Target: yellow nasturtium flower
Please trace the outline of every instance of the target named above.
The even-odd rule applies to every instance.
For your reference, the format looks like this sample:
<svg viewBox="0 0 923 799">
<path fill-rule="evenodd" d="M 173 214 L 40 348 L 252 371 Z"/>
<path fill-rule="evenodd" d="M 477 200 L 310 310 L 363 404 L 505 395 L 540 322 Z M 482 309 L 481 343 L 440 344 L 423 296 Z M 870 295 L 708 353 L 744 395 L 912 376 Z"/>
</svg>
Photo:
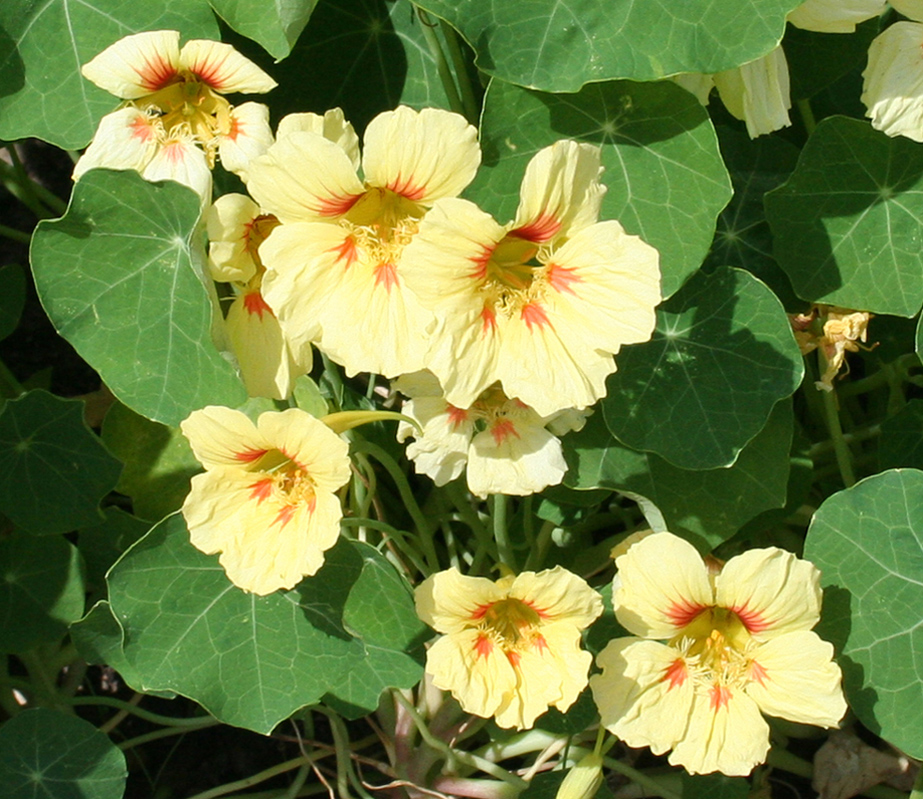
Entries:
<svg viewBox="0 0 923 799">
<path fill-rule="evenodd" d="M 710 570 L 691 544 L 667 532 L 644 537 L 618 559 L 613 598 L 618 621 L 636 637 L 613 639 L 596 659 L 603 671 L 589 680 L 604 726 L 632 747 L 650 746 L 657 755 L 672 749 L 668 761 L 693 773 L 723 772 L 728 775 L 746 775 L 766 758 L 769 747 L 769 727 L 761 713 L 807 724 L 835 727 L 846 712 L 839 667 L 832 661 L 833 647 L 812 631 L 820 616 L 821 594 L 818 571 L 812 564 L 778 548 L 754 549 L 731 559 L 717 572 Z"/>
<path fill-rule="evenodd" d="M 436 687 L 450 691 L 465 711 L 482 717 L 494 717 L 499 727 L 531 728 L 536 718 L 552 705 L 562 711 L 570 707 L 586 685 L 592 655 L 580 649 L 581 632 L 603 612 L 601 598 L 581 578 L 558 566 L 550 570 L 506 576 L 495 582 L 486 578 L 463 576 L 454 568 L 430 576 L 416 590 L 416 609 L 421 619 L 443 635 L 428 650 L 426 668 Z"/>
<path fill-rule="evenodd" d="M 923 23 L 915 21 L 900 21 L 887 28 L 873 40 L 869 48 L 867 66 L 863 73 L 863 89 L 861 100 L 866 107 L 866 116 L 871 118 L 872 126 L 890 136 L 904 136 L 918 142 L 923 142 L 923 68 L 921 64 L 921 49 L 923 45 Z"/>
<path fill-rule="evenodd" d="M 600 152 L 592 145 L 563 140 L 536 153 L 525 170 L 516 219 L 503 226 L 468 200 L 450 198 L 437 201 L 420 223 L 420 230 L 405 250 L 402 266 L 409 287 L 441 320 L 427 366 L 444 387 L 447 401 L 458 408 L 470 408 L 483 392 L 498 382 L 507 397 L 520 400 L 544 417 L 568 408 L 586 409 L 605 394 L 605 380 L 616 368 L 614 356 L 623 345 L 649 340 L 655 325 L 654 307 L 661 301 L 658 251 L 635 236 L 628 235 L 616 220 L 597 222 L 604 188 L 600 183 Z"/>
<path fill-rule="evenodd" d="M 220 553 L 219 561 L 234 585 L 260 596 L 295 586 L 303 577 L 315 574 L 324 563 L 324 552 L 337 542 L 342 511 L 336 491 L 348 481 L 351 472 L 347 444 L 323 422 L 298 409 L 262 413 L 255 424 L 242 412 L 219 406 L 210 406 L 193 412 L 180 426 L 206 472 L 192 477 L 192 485 L 182 509 L 193 545 L 207 554 Z"/>
</svg>

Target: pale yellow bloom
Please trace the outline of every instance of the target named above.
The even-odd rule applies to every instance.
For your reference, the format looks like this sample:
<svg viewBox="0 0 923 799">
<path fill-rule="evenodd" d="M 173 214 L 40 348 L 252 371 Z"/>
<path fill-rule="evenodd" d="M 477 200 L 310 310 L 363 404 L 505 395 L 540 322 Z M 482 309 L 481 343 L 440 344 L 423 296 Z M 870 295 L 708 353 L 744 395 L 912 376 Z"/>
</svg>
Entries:
<svg viewBox="0 0 923 799">
<path fill-rule="evenodd" d="M 225 318 L 227 340 L 240 368 L 241 376 L 249 395 L 283 399 L 290 395 L 296 378 L 310 371 L 313 360 L 310 345 L 296 353 L 290 347 L 272 310 L 262 296 L 262 281 L 265 270 L 259 256 L 259 247 L 279 222 L 274 217 L 263 213 L 250 198 L 239 194 L 227 194 L 218 199 L 210 208 L 206 216 L 209 245 L 209 265 L 211 277 L 218 282 L 229 282 L 236 294 Z"/>
<path fill-rule="evenodd" d="M 725 106 L 734 117 L 745 122 L 749 136 L 754 138 L 791 125 L 788 112 L 791 107 L 789 72 L 784 52 L 780 44 L 767 55 L 736 68 L 717 73 L 713 77 L 714 83 Z"/>
<path fill-rule="evenodd" d="M 861 99 L 867 110 L 865 115 L 871 118 L 873 127 L 891 136 L 901 135 L 923 143 L 923 23 L 902 21 L 890 26 L 872 41 L 868 55 L 868 64 L 863 74 L 864 83 Z"/>
<path fill-rule="evenodd" d="M 848 368 L 845 358 L 847 352 L 858 352 L 867 339 L 867 327 L 872 315 L 867 312 L 861 312 L 825 305 L 814 305 L 809 313 L 792 315 L 790 319 L 796 340 L 803 355 L 819 348 L 826 366 L 820 380 L 814 383 L 819 390 L 829 391 L 833 390 L 833 381 L 844 365 Z"/>
<path fill-rule="evenodd" d="M 507 397 L 520 400 L 545 418 L 563 409 L 588 407 L 605 394 L 605 378 L 616 369 L 614 356 L 624 344 L 649 340 L 661 291 L 658 251 L 635 236 L 628 235 L 616 220 L 596 222 L 604 189 L 599 182 L 600 156 L 596 146 L 561 140 L 537 153 L 528 164 L 521 188 L 519 209 L 513 222 L 502 226 L 471 202 L 455 198 L 437 201 L 420 223 L 420 231 L 407 247 L 402 264 L 408 285 L 441 320 L 428 365 L 444 387 L 447 401 L 458 408 L 470 408 L 482 393 L 498 381 Z"/>
<path fill-rule="evenodd" d="M 730 775 L 745 775 L 765 759 L 769 746 L 769 728 L 761 713 L 803 723 L 835 728 L 845 712 L 840 670 L 832 660 L 833 647 L 810 630 L 819 621 L 821 598 L 818 570 L 810 563 L 778 548 L 753 549 L 728 561 L 721 570 L 709 568 L 692 545 L 667 532 L 646 537 L 618 558 L 613 600 L 619 623 L 637 637 L 615 639 L 598 655 L 597 664 L 604 670 L 589 681 L 604 725 L 632 747 L 649 746 L 656 755 L 672 750 L 668 761 L 696 774 L 717 771 Z"/>
<path fill-rule="evenodd" d="M 880 15 L 886 8 L 887 0 L 807 0 L 787 15 L 787 20 L 797 27 L 812 31 L 828 33 L 853 33 L 857 24 Z"/>
<path fill-rule="evenodd" d="M 919 22 L 923 22 L 923 0 L 889 0 L 889 4 L 900 13 L 912 20 Z"/>
<path fill-rule="evenodd" d="M 593 799 L 603 781 L 602 762 L 602 755 L 592 752 L 584 757 L 575 765 L 569 771 L 562 782 L 556 794 L 556 799 Z"/>
<path fill-rule="evenodd" d="M 220 553 L 219 561 L 233 583 L 244 590 L 261 595 L 295 586 L 303 577 L 315 574 L 324 563 L 324 552 L 337 542 L 342 511 L 335 492 L 349 480 L 350 469 L 347 444 L 321 421 L 298 409 L 262 413 L 255 425 L 244 413 L 226 407 L 210 406 L 192 413 L 180 426 L 195 455 L 207 471 L 192 478 L 191 490 L 182 507 L 193 545 L 207 554 Z"/>
<path fill-rule="evenodd" d="M 192 39 L 180 49 L 178 31 L 150 31 L 123 37 L 82 67 L 83 76 L 125 101 L 122 108 L 103 118 L 91 145 L 74 169 L 75 180 L 92 167 L 137 170 L 150 180 L 169 178 L 193 187 L 207 202 L 211 195 L 210 173 L 205 186 L 202 173 L 212 167 L 219 152 L 226 168 L 245 176 L 249 160 L 266 150 L 272 140 L 267 107 L 251 102 L 234 108 L 223 95 L 232 92 L 267 92 L 277 84 L 268 75 L 226 43 Z"/>
<path fill-rule="evenodd" d="M 560 567 L 549 570 L 504 577 L 495 582 L 485 578 L 464 576 L 454 568 L 430 576 L 416 590 L 416 608 L 421 619 L 443 635 L 428 649 L 426 669 L 435 686 L 451 692 L 466 712 L 485 717 L 494 717 L 499 727 L 529 728 L 550 705 L 566 712 L 586 685 L 591 656 L 580 648 L 581 632 L 603 612 L 601 598 L 582 579 Z"/>
<path fill-rule="evenodd" d="M 423 211 L 438 199 L 457 195 L 473 178 L 481 157 L 474 128 L 457 114 L 436 109 L 415 110 L 403 106 L 375 117 L 366 129 L 359 178 L 354 134 L 342 118 L 300 116 L 282 122 L 276 144 L 251 166 L 247 188 L 264 209 L 276 215 L 282 224 L 260 251 L 267 270 L 264 283 L 265 295 L 293 345 L 314 341 L 351 375 L 364 370 L 392 377 L 424 368 L 435 318 L 405 285 L 403 251 L 416 234 Z"/>
<path fill-rule="evenodd" d="M 492 494 L 528 495 L 561 482 L 567 468 L 558 436 L 568 431 L 582 429 L 588 411 L 564 411 L 544 418 L 518 400 L 510 400 L 497 385 L 482 393 L 470 408 L 457 408 L 446 401 L 438 382 L 429 371 L 401 377 L 392 383 L 393 388 L 410 397 L 403 405 L 402 413 L 417 421 L 422 426 L 422 436 L 410 423 L 402 422 L 398 429 L 398 441 L 416 438 L 407 448 L 407 456 L 414 462 L 417 473 L 426 473 L 440 486 L 458 477 L 466 467 L 468 489 L 474 494 L 483 497 Z"/>
</svg>

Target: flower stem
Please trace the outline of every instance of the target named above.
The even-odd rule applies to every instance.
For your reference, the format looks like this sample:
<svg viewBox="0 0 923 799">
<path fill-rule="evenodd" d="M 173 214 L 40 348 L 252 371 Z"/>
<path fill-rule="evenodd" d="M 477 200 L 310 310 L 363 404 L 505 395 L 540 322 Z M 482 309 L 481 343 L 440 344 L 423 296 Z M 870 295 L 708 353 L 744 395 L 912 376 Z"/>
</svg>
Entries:
<svg viewBox="0 0 923 799">
<path fill-rule="evenodd" d="M 507 496 L 502 494 L 493 494 L 490 499 L 491 514 L 494 538 L 496 542 L 501 564 L 505 565 L 515 573 L 516 569 L 516 560 L 511 543 L 507 523 Z"/>
<path fill-rule="evenodd" d="M 227 783 L 194 795 L 191 799 L 213 799 L 249 787 L 296 768 L 308 766 L 315 758 L 306 755 L 302 755 L 296 758 L 278 764 L 258 773 L 234 782 Z M 300 789 L 300 785 L 296 791 Z"/>
<path fill-rule="evenodd" d="M 797 101 L 796 104 L 803 121 L 806 130 L 809 136 L 813 133 L 817 126 L 816 120 L 812 109 L 809 100 L 805 98 Z"/>
<path fill-rule="evenodd" d="M 424 37 L 437 68 L 438 73 L 449 103 L 451 110 L 465 117 L 465 110 L 453 79 L 451 70 L 440 45 L 436 31 L 437 25 L 431 22 L 428 13 L 419 6 L 415 6 L 416 11 Z"/>
<path fill-rule="evenodd" d="M 844 437 L 837 408 L 837 401 L 835 391 L 822 391 L 824 408 L 827 424 L 834 447 L 837 463 L 844 485 L 848 488 L 855 484 L 856 480 L 852 462 L 852 456 Z"/>
<path fill-rule="evenodd" d="M 460 45 L 458 35 L 454 28 L 445 21 L 440 19 L 440 25 L 454 68 L 461 93 L 461 97 L 465 115 L 469 122 L 477 126 L 479 118 L 478 106 L 468 73 L 466 62 Z"/>
<path fill-rule="evenodd" d="M 28 244 L 31 240 L 31 234 L 0 224 L 0 234 L 15 241 Z"/>
<path fill-rule="evenodd" d="M 177 735 L 181 735 L 221 724 L 218 720 L 210 717 L 200 717 L 201 723 L 195 726 L 190 725 L 181 727 L 175 726 L 162 728 L 121 742 L 116 747 L 123 751 L 126 751 L 141 745 L 157 740 Z"/>
<path fill-rule="evenodd" d="M 610 769 L 619 773 L 645 788 L 650 792 L 665 799 L 682 799 L 682 795 L 665 787 L 656 779 L 647 775 L 640 771 L 614 758 L 604 757 L 603 764 Z"/>
<path fill-rule="evenodd" d="M 212 716 L 202 716 L 181 718 L 167 716 L 151 712 L 138 706 L 132 702 L 128 702 L 111 697 L 96 696 L 92 697 L 74 697 L 69 700 L 69 704 L 75 706 L 94 706 L 101 705 L 115 708 L 150 722 L 171 727 L 200 727 L 206 720 L 212 720 Z M 143 694 L 136 694 L 139 698 L 143 698 Z"/>
</svg>

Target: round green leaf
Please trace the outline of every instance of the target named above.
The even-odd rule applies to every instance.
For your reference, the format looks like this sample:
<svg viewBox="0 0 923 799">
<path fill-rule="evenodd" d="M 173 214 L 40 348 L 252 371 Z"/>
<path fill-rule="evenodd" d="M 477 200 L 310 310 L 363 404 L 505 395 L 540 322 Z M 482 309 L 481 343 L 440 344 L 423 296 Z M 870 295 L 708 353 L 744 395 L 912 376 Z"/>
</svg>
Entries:
<svg viewBox="0 0 923 799">
<path fill-rule="evenodd" d="M 114 506 L 105 509 L 105 522 L 94 527 L 80 530 L 78 534 L 78 547 L 85 564 L 87 588 L 92 595 L 106 596 L 105 574 L 115 561 L 136 541 L 149 531 L 151 523 L 136 517 Z"/>
<path fill-rule="evenodd" d="M 258 598 L 231 585 L 215 556 L 205 556 L 191 545 L 182 515 L 165 519 L 121 558 L 108 574 L 111 608 L 124 633 L 124 654 L 140 678 L 143 690 L 171 690 L 194 699 L 223 722 L 265 733 L 301 707 L 315 702 L 328 692 L 342 696 L 346 702 L 367 706 L 387 684 L 408 687 L 419 679 L 419 665 L 402 652 L 405 644 L 416 636 L 407 612 L 411 607 L 405 586 L 393 587 L 395 575 L 389 575 L 378 557 L 344 539 L 327 552 L 324 567 L 292 590 Z M 405 608 L 390 621 L 380 609 L 402 604 Z"/>
<path fill-rule="evenodd" d="M 112 43 L 127 35 L 145 30 L 175 29 L 180 31 L 184 38 L 218 39 L 217 24 L 206 0 L 173 0 L 169 2 L 119 2 L 115 0 L 49 0 L 39 3 L 32 0 L 4 0 L 0 5 L 0 139 L 13 140 L 28 137 L 37 137 L 66 149 L 81 148 L 89 142 L 101 117 L 117 108 L 119 100 L 82 77 L 80 68 Z"/>
<path fill-rule="evenodd" d="M 7 799 L 122 799 L 127 777 L 125 756 L 105 735 L 88 722 L 74 715 L 43 708 L 35 708 L 23 712 L 8 720 L 0 729 L 0 784 Z"/>
<path fill-rule="evenodd" d="M 565 484 L 580 489 L 603 487 L 614 489 L 638 501 L 649 523 L 656 530 L 669 530 L 694 542 L 704 551 L 712 549 L 735 534 L 741 526 L 763 511 L 785 506 L 793 425 L 792 402 L 786 399 L 777 404 L 764 428 L 741 452 L 733 467 L 692 471 L 680 469 L 653 454 L 635 451 L 621 445 L 610 436 L 597 412 L 582 430 L 565 436 L 563 442 L 568 468 Z"/>
<path fill-rule="evenodd" d="M 100 524 L 103 519 L 98 504 L 116 485 L 122 465 L 112 457 L 98 437 L 87 426 L 83 417 L 84 405 L 83 401 L 62 399 L 42 390 L 35 390 L 7 402 L 0 416 L 0 510 L 25 531 L 39 535 L 63 533 L 82 527 Z"/>
<path fill-rule="evenodd" d="M 0 267 L 0 339 L 4 339 L 16 329 L 25 303 L 26 289 L 26 282 L 25 275 L 21 267 L 16 264 L 7 264 Z"/>
<path fill-rule="evenodd" d="M 744 5 L 736 0 L 684 0 L 678 3 L 638 2 L 631 0 L 423 0 L 418 4 L 449 21 L 476 50 L 478 69 L 509 82 L 550 92 L 577 92 L 585 83 L 620 78 L 652 80 L 684 72 L 714 73 L 748 62 L 768 53 L 782 39 L 786 15 L 804 0 L 752 0 Z"/>
<path fill-rule="evenodd" d="M 84 584 L 79 553 L 75 547 L 61 537 L 36 538 L 18 530 L 0 541 L 0 652 L 23 652 L 43 643 L 58 642 L 67 631 L 67 625 L 84 615 Z"/>
<path fill-rule="evenodd" d="M 711 469 L 732 464 L 745 445 L 761 430 L 778 400 L 793 393 L 803 377 L 803 361 L 785 312 L 776 296 L 760 281 L 740 269 L 722 268 L 709 275 L 698 274 L 658 309 L 656 330 L 650 342 L 626 347 L 617 356 L 618 370 L 607 381 L 607 397 L 601 402 L 606 422 L 613 435 L 632 449 L 652 452 L 683 469 Z"/>
<path fill-rule="evenodd" d="M 809 139 L 788 182 L 766 195 L 766 214 L 773 233 L 775 257 L 790 278 L 797 294 L 807 301 L 833 304 L 841 307 L 909 317 L 919 311 L 923 300 L 923 250 L 920 245 L 920 227 L 923 222 L 923 153 L 916 143 L 902 136 L 889 137 L 864 122 L 843 117 L 823 119 Z"/>
<path fill-rule="evenodd" d="M 201 471 L 201 466 L 194 456 L 187 440 L 179 430 L 150 420 L 134 412 L 121 403 L 115 403 L 106 414 L 101 431 L 103 440 L 110 449 L 125 465 L 117 490 L 132 498 L 133 512 L 141 518 L 157 521 L 180 508 L 188 492 L 191 477 Z"/>
<path fill-rule="evenodd" d="M 36 286 L 44 307 L 56 328 L 97 371 L 116 396 L 136 411 L 152 419 L 175 426 L 193 410 L 209 404 L 239 405 L 247 396 L 231 365 L 218 352 L 211 340 L 213 306 L 195 268 L 204 255 L 196 225 L 199 213 L 199 197 L 188 188 L 173 182 L 149 183 L 132 171 L 93 170 L 77 182 L 69 209 L 61 220 L 40 223 L 34 236 L 31 257 Z"/>
<path fill-rule="evenodd" d="M 868 728 L 913 758 L 923 758 L 923 728 L 913 720 L 923 717 L 923 628 L 920 621 L 923 604 L 923 472 L 911 469 L 882 472 L 828 498 L 817 511 L 807 534 L 804 555 L 821 569 L 826 603 L 820 633 L 834 643 L 844 675 L 844 686 L 850 706 Z"/>
<path fill-rule="evenodd" d="M 275 58 L 281 60 L 287 56 L 304 28 L 318 0 L 291 0 L 285 3 L 267 3 L 263 0 L 209 0 L 210 4 L 226 23 L 239 33 L 257 42 Z"/>
<path fill-rule="evenodd" d="M 565 137 L 601 146 L 603 168 L 602 179 L 607 188 L 600 216 L 604 219 L 618 219 L 629 233 L 637 235 L 660 251 L 663 296 L 671 296 L 700 265 L 714 236 L 716 217 L 731 197 L 730 181 L 719 152 L 715 133 L 706 112 L 692 95 L 671 83 L 640 84 L 623 81 L 589 85 L 576 95 L 552 95 L 531 91 L 493 80 L 485 97 L 480 134 L 485 163 L 466 195 L 503 223 L 514 218 L 519 199 L 520 183 L 529 160 L 537 151 Z"/>
</svg>

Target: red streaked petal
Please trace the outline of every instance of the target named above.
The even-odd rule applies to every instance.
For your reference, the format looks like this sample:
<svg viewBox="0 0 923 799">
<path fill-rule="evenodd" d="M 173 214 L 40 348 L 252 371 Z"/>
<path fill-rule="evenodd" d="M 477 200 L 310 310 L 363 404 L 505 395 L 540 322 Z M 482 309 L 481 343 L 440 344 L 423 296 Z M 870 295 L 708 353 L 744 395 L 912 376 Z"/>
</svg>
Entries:
<svg viewBox="0 0 923 799">
<path fill-rule="evenodd" d="M 502 419 L 495 422 L 491 427 L 490 432 L 497 446 L 499 446 L 510 437 L 521 438 L 515 427 L 514 423 L 508 419 Z"/>
<path fill-rule="evenodd" d="M 728 704 L 732 697 L 732 691 L 727 687 L 716 684 L 709 690 L 710 704 L 710 708 L 716 712 L 723 707 L 727 708 Z"/>
<path fill-rule="evenodd" d="M 234 454 L 234 458 L 239 461 L 249 463 L 258 460 L 270 450 L 266 449 L 250 449 L 245 451 L 239 452 Z"/>
<path fill-rule="evenodd" d="M 550 326 L 550 322 L 543 308 L 536 303 L 528 303 L 521 308 L 521 318 L 525 321 L 530 333 L 533 332 L 533 327 L 541 328 L 545 326 Z"/>
<path fill-rule="evenodd" d="M 345 268 L 348 269 L 357 260 L 358 256 L 356 242 L 352 236 L 347 236 L 340 244 L 327 251 L 332 252 L 337 252 L 337 261 L 345 260 L 346 264 Z"/>
<path fill-rule="evenodd" d="M 392 288 L 398 284 L 398 279 L 395 264 L 386 262 L 378 265 L 374 268 L 376 286 L 383 284 L 386 290 L 390 295 Z"/>
<path fill-rule="evenodd" d="M 702 611 L 707 609 L 703 606 L 683 600 L 674 601 L 666 611 L 667 617 L 679 628 L 685 627 L 695 619 Z"/>
<path fill-rule="evenodd" d="M 490 638 L 484 635 L 479 635 L 475 641 L 474 647 L 479 657 L 487 657 L 492 653 L 494 646 Z"/>
<path fill-rule="evenodd" d="M 544 210 L 537 218 L 528 224 L 510 231 L 508 235 L 537 243 L 544 243 L 552 239 L 561 229 L 561 222 L 553 215 Z"/>
<path fill-rule="evenodd" d="M 750 679 L 754 680 L 764 687 L 767 681 L 771 679 L 768 674 L 765 668 L 761 666 L 758 662 L 754 661 L 750 664 L 749 673 Z"/>
<path fill-rule="evenodd" d="M 416 184 L 413 177 L 403 178 L 400 175 L 384 187 L 407 199 L 416 202 L 424 198 L 426 195 L 425 187 Z"/>
<path fill-rule="evenodd" d="M 484 280 L 487 275 L 488 264 L 496 248 L 496 245 L 489 246 L 480 244 L 481 251 L 478 255 L 470 257 L 469 260 L 473 263 L 475 267 L 469 274 L 472 279 L 479 280 Z"/>
<path fill-rule="evenodd" d="M 272 309 L 268 306 L 259 291 L 257 291 L 248 293 L 244 297 L 244 306 L 248 313 L 252 315 L 257 315 L 262 320 L 264 313 L 272 317 L 274 316 Z"/>
<path fill-rule="evenodd" d="M 518 652 L 514 651 L 506 651 L 507 658 L 511 665 L 514 669 L 518 668 L 521 660 L 521 656 Z"/>
<path fill-rule="evenodd" d="M 273 483 L 271 478 L 264 478 L 251 485 L 251 498 L 260 503 L 267 499 L 271 496 L 272 492 Z"/>
<path fill-rule="evenodd" d="M 744 606 L 730 608 L 738 617 L 751 634 L 763 632 L 773 626 L 773 622 L 766 620 L 759 611 L 749 610 L 745 604 Z"/>
<path fill-rule="evenodd" d="M 480 314 L 481 322 L 481 332 L 484 334 L 495 332 L 497 327 L 496 316 L 495 312 L 489 307 L 485 306 Z"/>
<path fill-rule="evenodd" d="M 447 408 L 447 412 L 451 426 L 456 429 L 468 421 L 468 410 L 461 409 L 449 404 Z"/>
<path fill-rule="evenodd" d="M 584 281 L 579 275 L 575 274 L 576 269 L 563 267 L 552 263 L 548 268 L 547 273 L 547 279 L 552 288 L 561 293 L 566 292 L 575 296 L 576 293 L 570 285 Z"/>
<path fill-rule="evenodd" d="M 346 195 L 318 198 L 318 206 L 316 211 L 319 215 L 327 217 L 333 217 L 342 215 L 348 212 L 364 194 L 357 194 L 355 195 Z"/>
<path fill-rule="evenodd" d="M 294 505 L 284 505 L 279 511 L 273 523 L 277 523 L 283 528 L 293 517 L 296 509 Z"/>
<path fill-rule="evenodd" d="M 682 685 L 688 677 L 688 670 L 685 662 L 682 658 L 678 658 L 669 665 L 665 671 L 662 681 L 669 680 L 670 684 L 668 691 Z"/>
</svg>

